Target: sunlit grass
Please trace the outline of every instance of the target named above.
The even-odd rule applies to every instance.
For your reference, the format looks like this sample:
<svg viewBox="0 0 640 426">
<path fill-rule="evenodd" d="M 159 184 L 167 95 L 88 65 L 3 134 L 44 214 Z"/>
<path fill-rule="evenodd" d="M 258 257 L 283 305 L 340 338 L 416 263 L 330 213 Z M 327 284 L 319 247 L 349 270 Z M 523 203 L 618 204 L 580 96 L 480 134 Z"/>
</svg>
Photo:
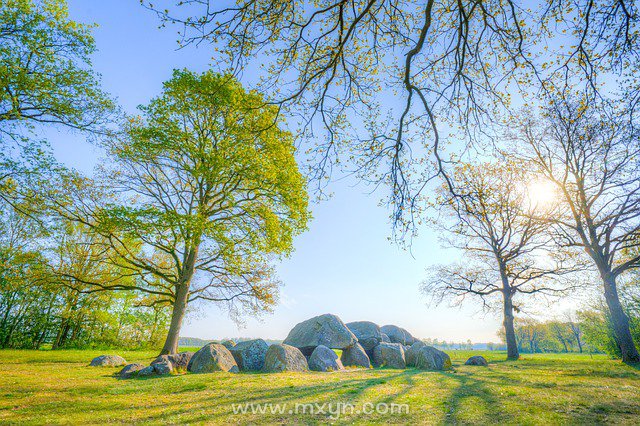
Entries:
<svg viewBox="0 0 640 426">
<path fill-rule="evenodd" d="M 428 372 L 413 370 L 351 370 L 333 373 L 287 373 L 271 374 L 251 373 L 235 374 L 221 373 L 126 380 L 118 380 L 112 376 L 119 369 L 87 367 L 88 361 L 102 351 L 8 351 L 0 351 L 0 422 L 35 424 L 129 422 L 174 423 L 192 422 L 241 423 L 385 422 L 392 423 L 516 423 L 521 424 L 622 422 L 635 423 L 640 415 L 640 371 L 602 356 L 576 355 L 544 355 L 526 356 L 519 362 L 505 362 L 503 353 L 482 352 L 492 363 L 486 368 L 461 365 L 471 352 L 450 351 L 454 364 L 453 372 Z M 328 414 L 233 414 L 232 404 L 241 403 L 320 403 L 353 403 L 357 408 L 366 403 L 409 404 L 410 414 L 348 414 L 337 419 Z M 150 362 L 156 351 L 120 352 L 130 362 Z"/>
</svg>

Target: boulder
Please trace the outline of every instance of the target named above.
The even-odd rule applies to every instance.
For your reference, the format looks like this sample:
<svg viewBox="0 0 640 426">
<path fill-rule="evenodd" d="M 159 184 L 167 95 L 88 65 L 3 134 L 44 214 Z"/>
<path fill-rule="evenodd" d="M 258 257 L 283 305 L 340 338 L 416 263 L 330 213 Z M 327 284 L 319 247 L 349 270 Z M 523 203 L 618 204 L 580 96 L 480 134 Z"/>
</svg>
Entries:
<svg viewBox="0 0 640 426">
<path fill-rule="evenodd" d="M 153 365 L 160 363 L 169 363 L 172 370 L 186 371 L 188 366 L 189 362 L 194 354 L 194 352 L 183 352 L 175 354 L 163 355 L 158 356 L 155 360 L 150 363 Z"/>
<path fill-rule="evenodd" d="M 424 346 L 417 351 L 415 359 L 415 367 L 420 369 L 437 370 L 446 370 L 452 367 L 451 361 L 449 355 L 437 349 L 430 346 Z"/>
<path fill-rule="evenodd" d="M 383 366 L 391 368 L 403 369 L 406 368 L 405 356 L 404 355 L 404 350 L 401 344 L 397 343 L 388 343 L 382 342 L 373 349 L 373 364 L 377 367 Z"/>
<path fill-rule="evenodd" d="M 381 342 L 390 343 L 391 343 L 391 341 L 389 337 L 384 333 L 381 333 L 381 338 L 382 336 Z"/>
<path fill-rule="evenodd" d="M 274 344 L 269 347 L 266 353 L 264 362 L 263 371 L 268 372 L 296 371 L 300 372 L 309 370 L 307 359 L 298 348 L 285 344 Z"/>
<path fill-rule="evenodd" d="M 412 345 L 404 352 L 404 358 L 407 363 L 407 367 L 416 367 L 416 356 L 418 355 L 418 351 L 428 345 L 423 342 L 419 340 Z"/>
<path fill-rule="evenodd" d="M 310 355 L 316 347 L 322 345 L 332 349 L 343 349 L 351 346 L 358 341 L 356 337 L 336 315 L 330 314 L 324 314 L 299 323 L 292 329 L 283 343 L 292 346 L 297 347 L 304 355 Z"/>
<path fill-rule="evenodd" d="M 408 350 L 405 351 L 405 357 L 406 365 L 409 366 L 415 366 L 416 358 L 418 351 L 423 347 L 427 346 L 424 342 L 420 341 L 416 341 L 413 345 L 410 346 Z"/>
<path fill-rule="evenodd" d="M 331 349 L 325 346 L 321 345 L 314 350 L 309 359 L 308 364 L 310 370 L 323 372 L 343 370 L 344 368 L 336 353 Z"/>
<path fill-rule="evenodd" d="M 380 328 L 382 332 L 386 334 L 392 343 L 399 343 L 403 345 L 409 345 L 413 344 L 416 340 L 408 331 L 403 328 L 393 325 L 385 325 Z"/>
<path fill-rule="evenodd" d="M 488 366 L 488 363 L 486 359 L 482 356 L 471 356 L 465 363 L 465 365 L 482 366 Z"/>
<path fill-rule="evenodd" d="M 228 349 L 221 344 L 211 343 L 206 345 L 196 352 L 191 358 L 188 364 L 188 371 L 195 373 L 208 373 L 220 371 L 234 373 L 239 371 L 236 361 Z"/>
<path fill-rule="evenodd" d="M 145 365 L 136 363 L 132 363 L 134 364 L 129 364 L 124 367 L 118 374 L 119 377 L 123 379 L 127 379 L 135 376 L 139 374 L 137 373 L 144 368 L 145 368 Z"/>
<path fill-rule="evenodd" d="M 91 360 L 90 366 L 99 367 L 112 367 L 125 366 L 127 363 L 125 359 L 117 355 L 101 355 Z"/>
<path fill-rule="evenodd" d="M 258 371 L 262 369 L 264 365 L 265 356 L 269 346 L 263 339 L 256 339 L 247 341 L 240 342 L 231 348 L 230 351 L 241 371 Z"/>
<path fill-rule="evenodd" d="M 347 328 L 355 335 L 359 343 L 365 351 L 370 351 L 382 341 L 382 334 L 379 326 L 373 322 L 365 321 L 358 321 L 356 322 L 351 322 L 346 324 Z"/>
<path fill-rule="evenodd" d="M 231 340 L 225 340 L 227 341 L 223 341 L 221 344 L 227 348 L 228 350 L 236 345 L 235 341 Z"/>
<path fill-rule="evenodd" d="M 174 370 L 172 363 L 168 360 L 165 361 L 152 364 L 152 366 L 154 369 L 156 374 L 161 375 L 167 375 L 171 374 Z"/>
<path fill-rule="evenodd" d="M 341 360 L 343 366 L 359 367 L 370 368 L 371 364 L 370 359 L 363 347 L 358 343 L 348 348 L 342 349 Z"/>
<path fill-rule="evenodd" d="M 148 366 L 144 368 L 140 370 L 139 369 L 137 376 L 140 377 L 144 377 L 151 376 L 157 373 L 154 367 L 155 366 Z"/>
</svg>

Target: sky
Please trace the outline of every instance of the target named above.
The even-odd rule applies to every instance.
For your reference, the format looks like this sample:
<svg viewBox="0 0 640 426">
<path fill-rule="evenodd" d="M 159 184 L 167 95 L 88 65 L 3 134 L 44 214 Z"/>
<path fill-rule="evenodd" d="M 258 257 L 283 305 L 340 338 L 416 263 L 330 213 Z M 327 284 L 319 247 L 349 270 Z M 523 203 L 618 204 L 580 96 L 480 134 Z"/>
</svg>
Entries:
<svg viewBox="0 0 640 426">
<path fill-rule="evenodd" d="M 281 290 L 280 302 L 273 312 L 259 319 L 247 318 L 240 328 L 225 312 L 213 304 L 199 305 L 188 314 L 180 335 L 210 339 L 229 337 L 254 337 L 282 339 L 295 324 L 311 317 L 326 313 L 336 314 L 344 321 L 369 320 L 380 324 L 395 324 L 404 327 L 417 337 L 479 342 L 498 341 L 496 334 L 501 322 L 497 313 L 483 313 L 477 304 L 469 304 L 461 308 L 428 305 L 429 298 L 420 292 L 420 283 L 434 265 L 456 259 L 458 254 L 441 248 L 437 235 L 428 229 L 421 229 L 409 252 L 390 242 L 391 228 L 388 210 L 378 204 L 385 194 L 382 190 L 371 194 L 371 189 L 349 178 L 331 183 L 332 198 L 312 204 L 313 219 L 307 232 L 296 239 L 294 254 L 277 265 L 278 274 L 284 284 Z M 102 76 L 103 88 L 115 97 L 126 113 L 134 113 L 137 106 L 145 103 L 161 92 L 162 82 L 169 79 L 174 68 L 186 68 L 196 71 L 208 70 L 213 49 L 206 45 L 177 50 L 175 30 L 171 28 L 159 29 L 156 16 L 139 5 L 138 0 L 68 0 L 71 18 L 80 22 L 97 24 L 94 34 L 98 51 L 92 58 L 94 67 Z M 63 131 L 47 131 L 45 136 L 50 140 L 59 161 L 89 174 L 102 154 L 80 136 Z"/>
</svg>

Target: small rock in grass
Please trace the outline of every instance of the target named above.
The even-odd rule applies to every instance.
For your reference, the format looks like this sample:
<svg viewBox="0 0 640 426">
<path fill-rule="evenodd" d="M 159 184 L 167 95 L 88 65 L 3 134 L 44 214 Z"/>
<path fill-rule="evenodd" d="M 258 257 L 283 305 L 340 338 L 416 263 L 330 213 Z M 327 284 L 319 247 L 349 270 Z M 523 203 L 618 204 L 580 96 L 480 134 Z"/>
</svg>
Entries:
<svg viewBox="0 0 640 426">
<path fill-rule="evenodd" d="M 102 355 L 95 358 L 90 362 L 90 366 L 103 367 L 112 367 L 125 366 L 127 363 L 125 359 L 120 356 L 116 355 Z"/>
<path fill-rule="evenodd" d="M 488 363 L 486 359 L 482 356 L 477 355 L 479 356 L 473 356 L 468 359 L 465 363 L 465 365 L 482 366 L 488 366 Z"/>
</svg>

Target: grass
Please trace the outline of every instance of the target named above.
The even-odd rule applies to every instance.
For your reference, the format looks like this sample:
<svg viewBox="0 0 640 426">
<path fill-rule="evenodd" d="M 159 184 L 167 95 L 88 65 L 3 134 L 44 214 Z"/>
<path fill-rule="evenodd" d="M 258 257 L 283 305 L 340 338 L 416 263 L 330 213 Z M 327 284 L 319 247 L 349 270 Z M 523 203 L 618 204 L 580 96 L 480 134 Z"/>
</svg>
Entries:
<svg viewBox="0 0 640 426">
<path fill-rule="evenodd" d="M 430 372 L 414 370 L 350 370 L 332 373 L 283 373 L 275 374 L 245 373 L 237 374 L 221 373 L 124 380 L 117 379 L 112 375 L 120 369 L 87 367 L 89 360 L 102 353 L 97 351 L 26 351 L 0 350 L 0 423 L 23 424 L 87 424 L 147 422 L 152 423 L 350 423 L 433 424 L 452 423 L 475 424 L 561 424 L 637 423 L 640 418 L 640 370 L 602 356 L 576 355 L 526 355 L 517 362 L 504 362 L 504 353 L 479 352 L 491 361 L 489 368 L 462 365 L 472 352 L 450 351 L 454 366 L 452 372 Z M 267 413 L 233 414 L 233 404 L 267 403 Z M 119 351 L 130 362 L 150 363 L 156 353 Z M 384 405 L 376 412 L 377 403 L 408 404 L 409 413 L 384 413 Z M 295 404 L 318 404 L 314 413 L 288 413 L 289 408 L 295 410 Z M 355 411 L 335 415 L 336 403 L 352 404 Z M 270 412 L 276 404 L 286 404 L 284 413 Z M 366 407 L 370 415 L 357 413 Z"/>
</svg>

